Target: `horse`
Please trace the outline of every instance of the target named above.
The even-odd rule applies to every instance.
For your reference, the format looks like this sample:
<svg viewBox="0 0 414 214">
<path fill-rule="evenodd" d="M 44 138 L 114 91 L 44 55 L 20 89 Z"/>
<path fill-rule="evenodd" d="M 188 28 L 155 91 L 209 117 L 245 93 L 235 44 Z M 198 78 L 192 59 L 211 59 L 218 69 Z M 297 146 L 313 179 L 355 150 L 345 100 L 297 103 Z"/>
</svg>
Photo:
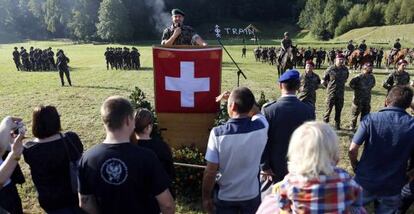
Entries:
<svg viewBox="0 0 414 214">
<path fill-rule="evenodd" d="M 402 49 L 395 54 L 391 57 L 391 55 L 392 51 L 389 52 L 389 54 L 387 54 L 385 60 L 386 58 L 386 68 L 389 69 L 390 65 L 394 65 L 394 69 L 395 67 L 397 62 L 401 59 L 405 59 L 405 58 L 409 52 L 409 49 L 407 48 L 403 49 Z"/>
<path fill-rule="evenodd" d="M 296 62 L 297 49 L 296 46 L 292 46 L 288 48 L 282 58 L 279 60 L 278 61 L 277 66 L 278 74 L 279 78 L 286 70 L 291 69 L 293 68 Z"/>
<path fill-rule="evenodd" d="M 367 49 L 364 53 L 362 50 L 358 49 L 354 50 L 348 58 L 348 64 L 350 68 L 354 68 L 354 70 L 361 69 L 363 64 L 364 64 L 368 62 L 372 64 L 373 64 L 374 60 L 375 60 L 373 52 L 371 48 L 369 49 Z"/>
</svg>

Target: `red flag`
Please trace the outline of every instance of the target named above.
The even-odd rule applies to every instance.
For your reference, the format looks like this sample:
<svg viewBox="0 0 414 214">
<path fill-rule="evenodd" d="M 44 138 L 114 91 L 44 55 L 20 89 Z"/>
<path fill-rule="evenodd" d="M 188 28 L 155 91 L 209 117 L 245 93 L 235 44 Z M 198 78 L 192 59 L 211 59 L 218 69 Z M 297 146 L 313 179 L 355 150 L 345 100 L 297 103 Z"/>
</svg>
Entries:
<svg viewBox="0 0 414 214">
<path fill-rule="evenodd" d="M 219 111 L 219 103 L 215 103 L 215 97 L 219 95 L 221 79 L 221 73 L 222 51 L 220 47 L 193 49 L 180 49 L 157 47 L 153 47 L 154 78 L 155 86 L 155 102 L 156 112 L 173 113 L 213 113 Z"/>
</svg>

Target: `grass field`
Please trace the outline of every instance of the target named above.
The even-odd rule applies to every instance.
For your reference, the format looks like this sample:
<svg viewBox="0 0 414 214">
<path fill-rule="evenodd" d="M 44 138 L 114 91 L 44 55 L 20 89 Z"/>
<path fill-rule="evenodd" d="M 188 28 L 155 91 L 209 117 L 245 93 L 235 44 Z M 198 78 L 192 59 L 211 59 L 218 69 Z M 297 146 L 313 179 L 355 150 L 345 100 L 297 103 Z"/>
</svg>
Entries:
<svg viewBox="0 0 414 214">
<path fill-rule="evenodd" d="M 414 45 L 414 39 L 412 35 L 414 31 L 414 24 L 405 24 L 403 25 L 392 25 L 388 26 L 368 27 L 360 28 L 352 30 L 332 40 L 335 41 L 348 41 L 351 39 L 359 43 L 362 39 L 366 39 L 368 43 L 388 43 L 391 45 L 394 43 L 396 38 L 400 38 L 402 46 L 412 48 Z"/>
<path fill-rule="evenodd" d="M 98 109 L 106 97 L 113 95 L 119 95 L 127 97 L 136 86 L 140 87 L 146 94 L 149 100 L 153 102 L 153 82 L 151 45 L 137 46 L 141 53 L 141 63 L 143 67 L 141 71 L 106 71 L 104 56 L 105 45 L 97 45 L 87 44 L 77 45 L 69 42 L 49 41 L 36 42 L 32 41 L 27 43 L 0 45 L 0 84 L 0 119 L 9 114 L 23 118 L 30 131 L 31 114 L 34 107 L 40 104 L 48 104 L 55 105 L 60 113 L 62 122 L 63 130 L 69 130 L 77 132 L 87 148 L 101 142 L 105 136 Z M 14 46 L 24 46 L 28 48 L 32 46 L 43 48 L 52 47 L 56 53 L 57 48 L 63 49 L 70 59 L 71 73 L 73 87 L 61 87 L 57 72 L 17 72 L 14 66 L 11 53 Z M 277 77 L 276 69 L 270 65 L 255 62 L 252 49 L 256 46 L 248 46 L 248 53 L 247 58 L 241 58 L 241 46 L 234 45 L 227 47 L 246 75 L 248 80 L 241 79 L 241 85 L 250 87 L 257 98 L 262 90 L 268 99 L 277 99 L 280 93 L 275 84 Z M 42 213 L 37 201 L 35 190 L 31 181 L 28 167 L 22 160 L 21 164 L 28 181 L 19 189 L 26 213 Z M 380 87 L 387 74 L 385 70 L 374 69 L 377 85 L 373 91 L 372 110 L 376 111 L 383 106 L 386 90 Z M 222 90 L 229 90 L 236 86 L 237 78 L 236 69 L 225 54 L 223 58 L 222 81 Z M 348 130 L 338 131 L 341 141 L 342 158 L 338 165 L 351 172 L 351 168 L 346 153 L 352 132 Z M 352 91 L 347 87 L 344 109 L 342 114 L 343 128 L 347 127 L 350 123 Z M 320 89 L 317 93 L 317 117 L 320 121 L 325 107 L 324 101 L 326 96 L 324 90 Z M 178 213 L 188 213 L 192 209 L 188 204 L 178 203 Z M 199 213 L 199 207 L 190 212 Z M 324 69 L 316 71 L 321 74 Z M 28 137 L 32 137 L 29 130 Z M 324 46 L 330 48 L 329 44 Z M 302 73 L 304 69 L 299 69 Z"/>
</svg>

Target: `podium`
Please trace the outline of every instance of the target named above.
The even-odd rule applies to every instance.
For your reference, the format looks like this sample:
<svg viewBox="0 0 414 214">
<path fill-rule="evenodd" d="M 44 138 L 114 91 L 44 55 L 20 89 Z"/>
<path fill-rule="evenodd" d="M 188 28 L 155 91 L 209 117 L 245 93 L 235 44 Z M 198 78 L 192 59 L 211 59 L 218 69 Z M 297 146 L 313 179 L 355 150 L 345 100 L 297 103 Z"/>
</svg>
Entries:
<svg viewBox="0 0 414 214">
<path fill-rule="evenodd" d="M 220 104 L 215 102 L 215 97 L 220 95 L 222 59 L 222 48 L 218 46 L 201 47 L 197 46 L 153 46 L 154 75 L 155 109 L 163 138 L 173 148 L 194 145 L 202 151 L 205 151 L 207 144 L 210 131 L 213 126 L 215 118 L 220 107 Z"/>
</svg>

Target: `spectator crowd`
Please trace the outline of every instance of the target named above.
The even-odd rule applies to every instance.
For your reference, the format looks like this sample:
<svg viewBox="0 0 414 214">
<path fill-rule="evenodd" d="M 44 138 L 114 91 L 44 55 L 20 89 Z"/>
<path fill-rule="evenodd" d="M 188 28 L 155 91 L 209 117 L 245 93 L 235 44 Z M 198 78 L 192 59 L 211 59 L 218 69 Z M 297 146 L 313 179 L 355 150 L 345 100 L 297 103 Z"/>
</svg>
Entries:
<svg viewBox="0 0 414 214">
<path fill-rule="evenodd" d="M 410 86 L 389 81 L 384 82 L 389 85 L 384 108 L 377 112 L 370 113 L 370 91 L 375 83 L 371 75 L 372 65 L 366 64 L 359 78 L 351 80 L 350 85 L 355 90 L 353 108 L 361 114 L 359 126 L 353 125 L 356 131 L 349 145 L 348 155 L 354 172 L 350 173 L 337 166 L 340 156 L 340 148 L 338 136 L 329 124 L 329 114 L 335 106 L 335 128 L 340 130 L 340 111 L 343 104 L 343 90 L 348 74 L 341 61 L 344 56 L 338 55 L 334 66 L 328 69 L 322 81 L 312 72 L 313 64 L 308 61 L 305 73 L 301 75 L 297 70 L 288 70 L 276 82 L 282 96 L 276 101 L 267 103 L 260 109 L 251 90 L 245 87 L 239 87 L 223 93 L 216 98 L 217 102 L 226 101 L 230 119 L 224 124 L 213 128 L 208 139 L 205 157 L 207 163 L 204 173 L 202 187 L 202 205 L 207 213 L 367 213 L 366 206 L 373 202 L 375 213 L 406 213 L 414 199 L 413 165 L 414 155 L 414 118 L 405 111 L 412 106 L 413 92 Z M 175 213 L 175 191 L 171 186 L 175 176 L 171 149 L 164 141 L 151 137 L 154 120 L 152 113 L 146 109 L 134 110 L 129 101 L 119 96 L 111 96 L 104 101 L 100 110 L 102 122 L 106 132 L 105 140 L 84 151 L 82 140 L 75 131 L 62 129 L 59 111 L 52 105 L 38 106 L 33 111 L 30 130 L 35 138 L 22 142 L 26 132 L 22 118 L 8 116 L 0 122 L 0 213 L 23 213 L 21 200 L 15 185 L 24 183 L 25 179 L 18 163 L 22 155 L 30 168 L 31 178 L 35 186 L 40 207 L 47 213 Z M 328 100 L 323 122 L 315 121 L 315 92 L 321 81 L 327 88 Z M 357 92 L 361 88 L 368 93 Z"/>
</svg>

